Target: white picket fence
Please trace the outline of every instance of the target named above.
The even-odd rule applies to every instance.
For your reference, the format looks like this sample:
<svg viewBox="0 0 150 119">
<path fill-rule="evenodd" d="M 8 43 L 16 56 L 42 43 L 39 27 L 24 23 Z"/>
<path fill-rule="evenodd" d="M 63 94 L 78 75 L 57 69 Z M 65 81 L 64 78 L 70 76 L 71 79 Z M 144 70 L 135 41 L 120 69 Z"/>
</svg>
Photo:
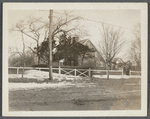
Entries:
<svg viewBox="0 0 150 119">
<path fill-rule="evenodd" d="M 57 70 L 59 75 L 61 74 L 73 76 L 81 76 L 90 77 L 93 75 L 91 74 L 97 73 L 98 74 L 102 73 L 102 72 L 107 74 L 107 70 L 102 70 L 92 69 L 88 68 L 90 69 L 74 69 L 64 68 L 58 67 L 60 68 L 52 68 L 53 72 L 55 70 Z M 49 70 L 49 68 L 39 68 L 35 67 L 37 68 L 31 67 L 26 67 L 23 69 L 28 70 Z M 24 68 L 22 67 L 10 67 L 7 69 L 16 69 L 16 74 L 19 74 L 19 70 Z M 116 73 L 114 72 L 119 73 L 122 75 L 123 75 L 123 70 L 109 70 L 110 74 L 111 72 Z"/>
</svg>

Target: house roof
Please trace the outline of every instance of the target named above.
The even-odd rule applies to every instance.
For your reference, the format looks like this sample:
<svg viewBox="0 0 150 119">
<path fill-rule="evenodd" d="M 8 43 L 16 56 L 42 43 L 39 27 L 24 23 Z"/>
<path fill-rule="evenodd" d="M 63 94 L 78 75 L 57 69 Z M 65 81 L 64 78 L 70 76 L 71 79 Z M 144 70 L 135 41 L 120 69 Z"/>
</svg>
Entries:
<svg viewBox="0 0 150 119">
<path fill-rule="evenodd" d="M 102 57 L 97 49 L 90 39 L 83 39 L 85 40 L 80 40 L 79 42 L 84 45 L 88 46 L 90 49 L 94 49 L 97 53 L 97 58 L 96 56 L 97 60 L 102 61 L 104 61 L 103 57 Z"/>
<path fill-rule="evenodd" d="M 97 50 L 95 46 L 93 44 L 89 39 L 85 39 L 80 41 L 79 42 L 84 45 L 89 47 L 91 49 Z"/>
</svg>

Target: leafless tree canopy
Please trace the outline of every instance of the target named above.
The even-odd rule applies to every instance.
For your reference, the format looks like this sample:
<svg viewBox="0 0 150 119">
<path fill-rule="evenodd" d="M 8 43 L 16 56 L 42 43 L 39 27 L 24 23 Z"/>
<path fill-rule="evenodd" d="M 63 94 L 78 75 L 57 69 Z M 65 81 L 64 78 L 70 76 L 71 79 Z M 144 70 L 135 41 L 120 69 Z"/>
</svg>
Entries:
<svg viewBox="0 0 150 119">
<path fill-rule="evenodd" d="M 139 66 L 141 65 L 141 27 L 140 23 L 139 23 L 135 25 L 135 30 L 133 31 L 135 38 L 131 45 L 130 56 L 130 57 L 133 63 L 134 61 L 138 67 Z"/>
<path fill-rule="evenodd" d="M 103 24 L 102 25 L 101 38 L 99 47 L 99 51 L 102 57 L 102 61 L 106 63 L 111 63 L 112 61 L 120 51 L 123 46 L 124 46 L 125 42 L 122 38 L 123 32 L 119 29 L 115 29 L 114 27 Z"/>
<path fill-rule="evenodd" d="M 83 30 L 83 28 L 80 24 L 79 22 L 83 19 L 81 17 L 72 15 L 72 12 L 63 11 L 63 13 L 55 13 L 54 11 L 53 22 L 53 30 L 52 37 L 53 39 L 57 39 L 60 35 L 60 34 L 64 34 L 63 33 L 70 35 L 68 36 L 76 36 L 81 37 L 89 34 L 87 32 L 84 28 Z"/>
<path fill-rule="evenodd" d="M 40 18 L 29 17 L 29 18 L 24 20 L 20 20 L 20 21 L 16 23 L 17 24 L 10 29 L 12 31 L 17 31 L 21 33 L 23 37 L 23 35 L 24 35 L 30 38 L 36 42 L 36 46 L 38 49 L 39 45 L 40 35 L 42 34 L 41 31 L 41 30 L 45 30 L 44 29 L 47 24 L 45 24 L 45 22 Z M 39 55 L 37 51 L 39 49 L 35 50 L 30 46 L 28 46 L 29 49 L 33 51 L 33 52 L 37 54 L 38 58 L 38 64 L 40 60 Z"/>
<path fill-rule="evenodd" d="M 15 31 L 19 32 L 24 35 L 28 37 L 32 40 L 35 41 L 35 45 L 33 47 L 31 43 L 30 46 L 25 46 L 27 47 L 34 53 L 37 55 L 38 59 L 38 65 L 40 62 L 40 54 L 37 54 L 40 52 L 38 52 L 40 44 L 41 40 L 40 42 L 41 37 L 45 36 L 43 40 L 47 40 L 47 39 L 49 36 L 49 21 L 47 16 L 47 20 L 43 20 L 43 18 L 41 18 L 32 16 L 30 17 L 23 19 L 25 20 L 20 20 L 20 21 L 16 23 L 16 25 L 11 28 L 10 31 Z M 82 18 L 77 16 L 72 15 L 72 12 L 68 13 L 70 12 L 63 11 L 63 14 L 62 11 L 60 13 L 56 12 L 54 12 L 53 18 L 52 35 L 52 40 L 58 40 L 59 36 L 64 33 L 69 35 L 71 36 L 75 36 L 79 37 L 83 36 L 88 35 L 87 31 L 82 29 L 82 26 L 79 25 L 79 23 Z M 25 41 L 27 40 L 25 39 L 24 39 Z M 36 50 L 35 48 L 36 46 Z"/>
</svg>

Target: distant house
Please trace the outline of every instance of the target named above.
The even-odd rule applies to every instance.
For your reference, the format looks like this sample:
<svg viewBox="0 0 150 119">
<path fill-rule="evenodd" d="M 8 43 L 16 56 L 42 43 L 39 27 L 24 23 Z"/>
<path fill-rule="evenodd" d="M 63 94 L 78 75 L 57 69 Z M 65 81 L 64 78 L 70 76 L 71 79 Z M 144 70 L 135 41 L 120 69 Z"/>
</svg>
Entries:
<svg viewBox="0 0 150 119">
<path fill-rule="evenodd" d="M 117 69 L 117 70 L 121 69 L 126 66 L 126 63 L 120 58 L 114 58 L 111 63 L 111 69 L 114 70 L 112 69 Z"/>
</svg>

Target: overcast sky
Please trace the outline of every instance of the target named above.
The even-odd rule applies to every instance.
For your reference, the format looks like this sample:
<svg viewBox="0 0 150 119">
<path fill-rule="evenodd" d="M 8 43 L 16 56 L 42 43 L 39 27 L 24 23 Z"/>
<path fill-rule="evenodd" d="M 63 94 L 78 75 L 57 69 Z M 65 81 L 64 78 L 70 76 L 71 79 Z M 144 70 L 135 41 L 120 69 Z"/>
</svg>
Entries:
<svg viewBox="0 0 150 119">
<path fill-rule="evenodd" d="M 88 32 L 89 32 L 90 36 L 88 36 L 89 39 L 97 45 L 99 42 L 101 36 L 100 35 L 100 29 L 101 23 L 97 23 L 100 22 L 105 22 L 105 23 L 114 25 L 114 27 L 119 26 L 124 33 L 124 36 L 123 36 L 129 43 L 134 39 L 133 32 L 131 29 L 134 29 L 134 26 L 141 21 L 140 14 L 140 10 L 74 10 L 76 11 L 70 10 L 73 11 L 73 14 L 76 15 L 80 16 L 86 19 L 88 19 L 81 22 L 81 24 L 83 24 Z M 30 16 L 34 16 L 38 17 L 40 16 L 44 18 L 46 20 L 48 20 L 49 11 L 44 11 L 26 10 L 12 10 L 8 12 L 8 22 L 9 28 L 13 25 L 15 25 L 18 21 L 26 18 Z M 22 45 L 18 39 L 20 36 L 20 34 L 14 33 L 13 34 L 9 33 L 9 47 L 18 47 L 18 49 L 21 49 Z M 54 10 L 54 15 L 55 15 L 59 12 L 61 12 L 62 11 Z M 30 39 L 26 37 L 27 41 L 29 42 Z M 98 21 L 96 22 L 92 22 L 94 21 Z M 43 40 L 41 37 L 41 41 Z M 94 20 L 93 21 L 89 21 L 92 20 Z M 28 43 L 27 44 L 28 46 Z"/>
</svg>

